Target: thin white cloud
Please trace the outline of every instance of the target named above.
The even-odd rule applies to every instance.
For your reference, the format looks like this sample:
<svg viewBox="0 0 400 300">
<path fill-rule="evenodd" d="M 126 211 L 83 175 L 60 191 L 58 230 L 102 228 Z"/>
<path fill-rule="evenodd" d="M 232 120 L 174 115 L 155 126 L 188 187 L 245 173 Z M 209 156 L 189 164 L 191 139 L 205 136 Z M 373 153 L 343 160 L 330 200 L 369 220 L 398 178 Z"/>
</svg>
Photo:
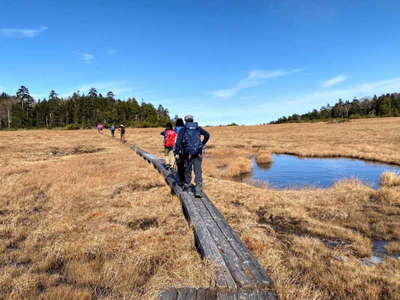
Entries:
<svg viewBox="0 0 400 300">
<path fill-rule="evenodd" d="M 337 101 L 340 98 L 350 100 L 354 97 L 359 97 L 357 98 L 373 96 L 375 94 L 381 94 L 400 91 L 400 77 L 390 79 L 377 81 L 358 84 L 345 89 L 339 89 L 325 90 L 327 91 L 320 90 L 300 97 L 299 100 L 303 102 L 307 102 L 312 103 L 322 100 L 333 103 Z"/>
<path fill-rule="evenodd" d="M 279 70 L 272 71 L 254 70 L 250 72 L 249 71 L 248 79 L 262 79 L 275 78 L 285 76 L 290 74 L 300 72 L 304 70 L 300 69 L 294 69 L 292 70 L 287 71 Z"/>
<path fill-rule="evenodd" d="M 254 70 L 250 71 L 246 78 L 241 80 L 234 86 L 230 88 L 218 90 L 212 92 L 213 95 L 218 98 L 228 98 L 233 96 L 239 92 L 240 90 L 259 86 L 263 84 L 266 79 L 276 78 L 303 71 L 300 69 L 294 69 L 292 70 L 286 70 L 288 71 L 282 70 L 269 71 L 261 70 Z"/>
<path fill-rule="evenodd" d="M 48 29 L 46 26 L 42 26 L 38 28 L 30 28 L 32 29 L 26 28 L 21 29 L 15 28 L 0 28 L 0 36 L 2 36 L 8 38 L 33 38 L 37 36 Z"/>
<path fill-rule="evenodd" d="M 108 55 L 114 55 L 116 52 L 116 50 L 114 49 L 108 49 L 107 52 Z"/>
<path fill-rule="evenodd" d="M 339 75 L 322 82 L 321 86 L 325 88 L 328 88 L 334 86 L 347 80 L 348 78 L 347 76 L 343 75 Z"/>
<path fill-rule="evenodd" d="M 81 56 L 80 57 L 83 62 L 87 64 L 91 64 L 93 61 L 95 57 L 93 54 L 89 53 L 83 53 L 79 55 Z"/>
</svg>

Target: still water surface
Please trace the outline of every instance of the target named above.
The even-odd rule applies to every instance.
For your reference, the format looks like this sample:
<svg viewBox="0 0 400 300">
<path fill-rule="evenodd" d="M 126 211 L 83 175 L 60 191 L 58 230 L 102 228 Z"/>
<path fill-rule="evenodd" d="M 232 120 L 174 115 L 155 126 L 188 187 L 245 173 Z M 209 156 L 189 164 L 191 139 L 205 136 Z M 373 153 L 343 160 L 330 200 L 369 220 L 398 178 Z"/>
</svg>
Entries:
<svg viewBox="0 0 400 300">
<path fill-rule="evenodd" d="M 308 186 L 326 188 L 332 186 L 339 180 L 356 178 L 377 189 L 379 186 L 380 177 L 382 173 L 388 171 L 400 173 L 400 167 L 386 164 L 368 162 L 361 160 L 342 158 L 301 158 L 291 155 L 285 155 L 273 154 L 272 159 L 272 164 L 266 165 L 258 165 L 253 158 L 253 169 L 250 178 L 254 180 L 268 183 L 269 186 L 280 189 L 285 188 L 303 188 Z"/>
</svg>

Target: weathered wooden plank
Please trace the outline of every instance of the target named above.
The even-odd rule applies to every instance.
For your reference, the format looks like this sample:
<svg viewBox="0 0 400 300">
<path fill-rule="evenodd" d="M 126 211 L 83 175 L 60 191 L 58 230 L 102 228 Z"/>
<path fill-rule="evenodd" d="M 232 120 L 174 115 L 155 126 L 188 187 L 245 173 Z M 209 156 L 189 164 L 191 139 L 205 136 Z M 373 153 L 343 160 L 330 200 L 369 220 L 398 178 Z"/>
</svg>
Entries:
<svg viewBox="0 0 400 300">
<path fill-rule="evenodd" d="M 161 291 L 157 299 L 160 300 L 277 300 L 278 298 L 274 292 L 254 289 L 247 290 L 229 291 L 218 291 L 214 289 L 206 288 L 177 288 L 169 288 Z"/>
<path fill-rule="evenodd" d="M 239 287 L 249 287 L 255 286 L 256 283 L 254 279 L 249 277 L 241 267 L 241 261 L 229 243 L 224 235 L 219 228 L 210 214 L 207 208 L 202 201 L 196 200 L 194 202 L 200 213 L 207 227 L 213 238 L 215 243 L 220 251 L 225 262 L 229 270 Z"/>
<path fill-rule="evenodd" d="M 263 287 L 272 287 L 273 283 L 270 277 L 266 273 L 256 259 L 250 252 L 246 246 L 243 243 L 239 237 L 234 231 L 227 223 L 225 219 L 212 202 L 208 198 L 205 194 L 201 200 L 207 208 L 209 212 L 213 217 L 218 226 L 223 233 L 238 256 L 241 258 L 243 266 L 245 267 L 247 272 L 251 274 L 257 280 L 258 286 Z"/>
<path fill-rule="evenodd" d="M 254 289 L 249 289 L 251 290 L 239 290 L 235 292 L 218 292 L 217 299 L 220 300 L 276 300 L 278 299 L 275 293 L 270 291 L 266 291 Z"/>
<path fill-rule="evenodd" d="M 196 244 L 202 256 L 206 258 L 212 262 L 216 264 L 217 269 L 215 277 L 215 284 L 218 288 L 223 289 L 237 289 L 237 285 L 230 272 L 219 250 L 215 244 L 213 239 L 198 211 L 194 205 L 192 197 L 188 194 L 183 192 L 184 193 L 180 193 L 180 197 L 184 206 L 190 217 L 192 226 L 193 226 Z"/>
<path fill-rule="evenodd" d="M 237 294 L 235 293 L 218 293 L 217 298 L 219 300 L 237 300 L 238 298 L 237 299 Z"/>
<path fill-rule="evenodd" d="M 198 290 L 197 288 L 196 300 L 217 300 L 217 293 L 215 289 L 205 288 L 199 288 Z"/>
<path fill-rule="evenodd" d="M 278 300 L 278 298 L 275 292 L 271 291 L 258 291 L 258 296 L 257 300 Z"/>
<path fill-rule="evenodd" d="M 194 299 L 199 300 L 206 300 L 207 294 L 209 294 L 209 289 L 202 288 L 198 288 L 200 289 L 197 289 L 196 298 Z"/>
<path fill-rule="evenodd" d="M 239 291 L 236 296 L 237 298 L 237 300 L 258 300 L 258 292 L 257 290 L 254 290 L 250 291 Z"/>
<path fill-rule="evenodd" d="M 178 293 L 177 300 L 193 300 L 195 299 L 197 290 L 194 288 L 180 288 L 179 290 L 178 288 Z"/>
<path fill-rule="evenodd" d="M 173 288 L 169 288 L 171 289 L 164 289 L 159 293 L 158 300 L 176 300 L 178 292 L 177 293 L 177 289 Z"/>
</svg>

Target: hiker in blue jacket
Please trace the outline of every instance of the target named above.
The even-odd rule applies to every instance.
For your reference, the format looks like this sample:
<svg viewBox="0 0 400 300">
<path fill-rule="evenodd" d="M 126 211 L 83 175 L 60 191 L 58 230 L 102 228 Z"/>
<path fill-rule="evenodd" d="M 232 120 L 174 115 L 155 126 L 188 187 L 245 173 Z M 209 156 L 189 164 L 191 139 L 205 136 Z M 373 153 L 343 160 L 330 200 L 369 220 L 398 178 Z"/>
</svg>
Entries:
<svg viewBox="0 0 400 300">
<path fill-rule="evenodd" d="M 176 158 L 176 163 L 179 185 L 183 186 L 185 182 L 184 167 L 184 161 L 182 157 L 178 158 Z M 183 119 L 179 118 L 178 118 L 175 123 L 175 127 L 174 129 L 177 135 L 184 129 L 184 123 Z M 174 148 L 175 149 L 175 145 Z M 175 154 L 175 150 L 174 151 Z"/>
<path fill-rule="evenodd" d="M 111 136 L 114 137 L 115 137 L 115 126 L 113 123 L 110 127 Z"/>
<path fill-rule="evenodd" d="M 192 169 L 194 169 L 195 177 L 195 197 L 202 197 L 202 163 L 203 149 L 210 137 L 209 133 L 198 125 L 193 119 L 193 115 L 187 115 L 185 118 L 185 127 L 179 132 L 174 149 L 174 153 L 177 159 L 183 159 L 184 169 L 184 177 L 185 181 L 184 186 L 184 190 L 189 191 L 192 177 Z M 201 140 L 201 136 L 203 136 L 203 140 Z"/>
</svg>

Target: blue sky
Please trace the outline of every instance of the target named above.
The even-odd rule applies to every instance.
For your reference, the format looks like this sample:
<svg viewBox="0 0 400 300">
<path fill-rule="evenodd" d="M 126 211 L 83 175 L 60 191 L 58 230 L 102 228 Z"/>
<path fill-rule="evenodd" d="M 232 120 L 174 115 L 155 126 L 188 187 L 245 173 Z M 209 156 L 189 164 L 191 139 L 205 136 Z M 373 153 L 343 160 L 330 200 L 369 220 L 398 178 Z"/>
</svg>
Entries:
<svg viewBox="0 0 400 300">
<path fill-rule="evenodd" d="M 400 92 L 400 34 L 399 1 L 371 0 L 267 0 L 238 1 L 150 0 L 135 1 L 129 0 L 75 0 L 65 1 L 43 0 L 1 0 L 0 37 L 0 92 L 14 93 L 20 85 L 25 84 L 35 97 L 46 97 L 52 88 L 65 97 L 77 90 L 86 91 L 92 86 L 104 93 L 111 89 L 118 97 L 125 98 L 131 96 L 168 107 L 172 116 L 190 113 L 202 124 L 224 124 L 232 122 L 243 124 L 263 123 L 291 113 L 302 113 L 329 103 L 334 103 L 338 98 L 349 99 L 388 92 Z"/>
</svg>

